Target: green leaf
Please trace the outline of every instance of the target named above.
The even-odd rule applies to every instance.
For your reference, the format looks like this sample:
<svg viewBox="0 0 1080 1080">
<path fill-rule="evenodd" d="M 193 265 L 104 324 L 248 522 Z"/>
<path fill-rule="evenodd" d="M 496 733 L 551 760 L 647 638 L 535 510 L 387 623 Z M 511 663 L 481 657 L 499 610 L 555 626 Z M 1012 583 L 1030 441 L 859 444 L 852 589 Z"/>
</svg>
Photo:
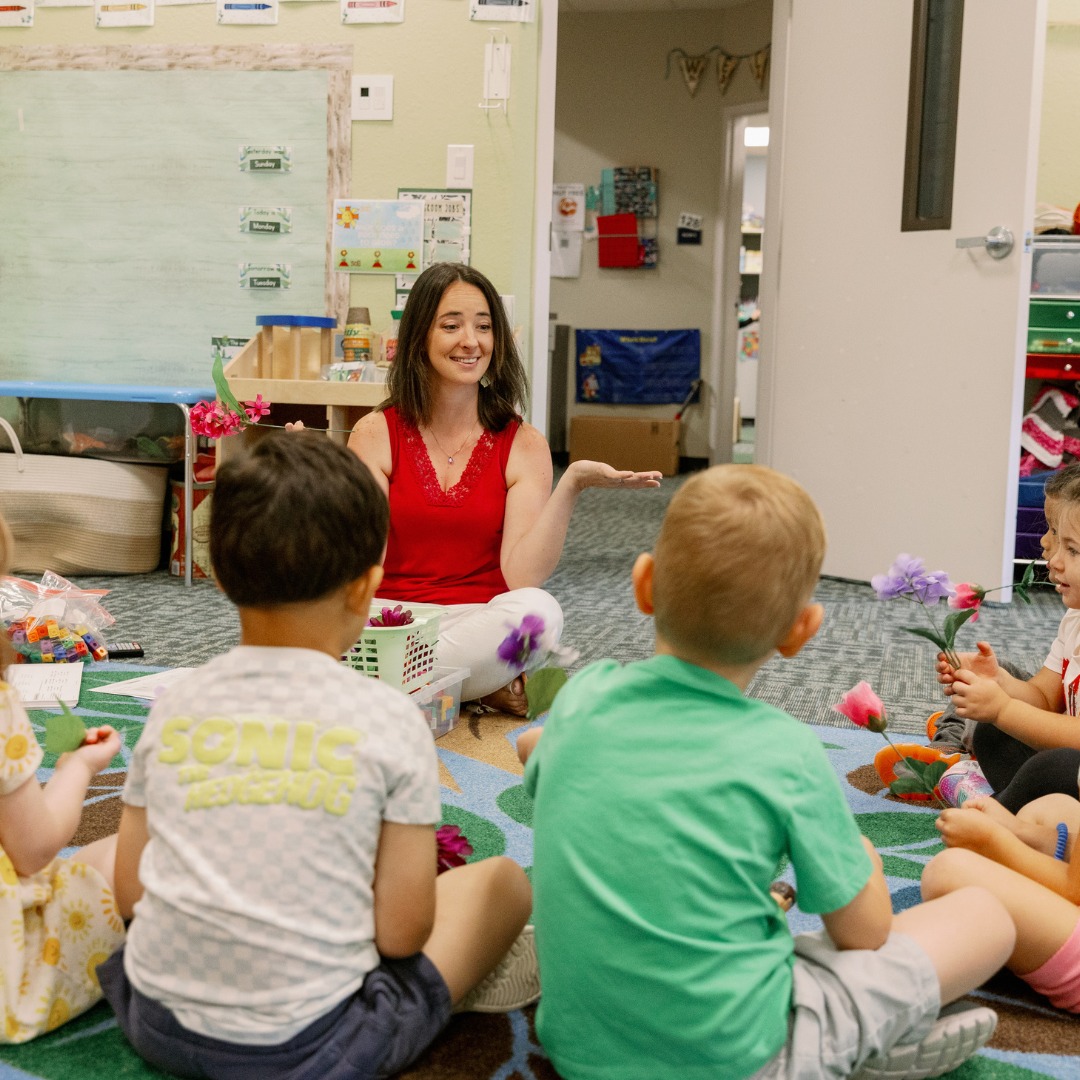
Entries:
<svg viewBox="0 0 1080 1080">
<path fill-rule="evenodd" d="M 1034 563 L 1030 562 L 1026 565 L 1019 587 L 1020 589 L 1024 590 L 1033 583 L 1035 575 Z"/>
<path fill-rule="evenodd" d="M 943 622 L 945 639 L 950 649 L 952 648 L 958 629 L 966 622 L 978 613 L 976 608 L 967 608 L 967 609 L 951 611 L 945 618 Z"/>
<path fill-rule="evenodd" d="M 1028 591 L 1022 584 L 1014 586 L 1014 593 L 1018 599 L 1024 603 L 1029 604 L 1033 603 L 1028 593 Z"/>
<path fill-rule="evenodd" d="M 216 354 L 212 365 L 212 375 L 218 399 L 231 409 L 246 421 L 247 417 L 246 411 L 233 394 L 224 374 L 222 358 L 220 354 Z"/>
<path fill-rule="evenodd" d="M 930 641 L 937 646 L 940 651 L 948 651 L 949 646 L 939 633 L 922 628 L 904 627 L 905 631 L 924 638 Z"/>
<path fill-rule="evenodd" d="M 525 691 L 528 707 L 527 717 L 530 721 L 550 709 L 557 693 L 568 680 L 567 672 L 561 668 L 542 668 L 531 674 L 526 682 Z"/>
<path fill-rule="evenodd" d="M 933 785 L 929 785 L 921 776 L 903 776 L 892 781 L 889 786 L 889 790 L 896 795 L 913 793 L 932 794 Z"/>
<path fill-rule="evenodd" d="M 59 715 L 53 714 L 46 719 L 46 732 L 45 751 L 58 755 L 78 748 L 84 741 L 87 729 L 81 718 L 71 712 L 67 705 L 57 701 L 62 711 Z"/>
</svg>

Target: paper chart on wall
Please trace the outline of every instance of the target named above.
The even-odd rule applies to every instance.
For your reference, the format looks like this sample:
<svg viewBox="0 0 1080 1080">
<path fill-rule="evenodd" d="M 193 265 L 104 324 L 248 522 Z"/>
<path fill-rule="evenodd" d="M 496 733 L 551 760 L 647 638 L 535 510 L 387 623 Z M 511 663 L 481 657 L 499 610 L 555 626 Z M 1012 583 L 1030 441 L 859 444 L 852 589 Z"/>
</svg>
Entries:
<svg viewBox="0 0 1080 1080">
<path fill-rule="evenodd" d="M 470 264 L 471 209 L 471 190 L 461 189 L 399 189 L 398 198 L 423 201 L 423 265 L 426 267 L 439 262 Z"/>
<path fill-rule="evenodd" d="M 336 267 L 340 272 L 386 274 L 417 272 L 423 269 L 423 204 L 406 199 L 392 200 L 346 199 L 334 201 L 333 247 Z"/>
</svg>

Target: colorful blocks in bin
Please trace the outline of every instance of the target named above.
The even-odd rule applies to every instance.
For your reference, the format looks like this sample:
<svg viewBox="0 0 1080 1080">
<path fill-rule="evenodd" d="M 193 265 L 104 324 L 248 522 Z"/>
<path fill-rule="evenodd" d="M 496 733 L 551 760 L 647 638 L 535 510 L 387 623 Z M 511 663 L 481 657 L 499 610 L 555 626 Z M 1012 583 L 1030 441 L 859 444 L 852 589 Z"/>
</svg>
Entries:
<svg viewBox="0 0 1080 1080">
<path fill-rule="evenodd" d="M 432 681 L 412 692 L 410 696 L 425 714 L 434 739 L 438 739 L 451 731 L 460 719 L 462 685 L 471 672 L 469 668 L 436 667 L 432 673 Z"/>
</svg>

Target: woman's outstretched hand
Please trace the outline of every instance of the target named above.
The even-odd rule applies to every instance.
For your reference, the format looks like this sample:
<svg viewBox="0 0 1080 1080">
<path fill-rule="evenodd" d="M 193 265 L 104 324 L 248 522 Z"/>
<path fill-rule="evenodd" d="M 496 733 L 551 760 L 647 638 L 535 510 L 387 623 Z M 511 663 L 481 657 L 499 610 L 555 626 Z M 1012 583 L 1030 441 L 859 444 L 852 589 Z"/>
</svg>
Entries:
<svg viewBox="0 0 1080 1080">
<path fill-rule="evenodd" d="M 659 487 L 662 474 L 657 471 L 636 472 L 627 470 L 617 470 L 605 463 L 579 459 L 568 466 L 567 473 L 581 490 L 592 487 L 641 489 Z"/>
</svg>

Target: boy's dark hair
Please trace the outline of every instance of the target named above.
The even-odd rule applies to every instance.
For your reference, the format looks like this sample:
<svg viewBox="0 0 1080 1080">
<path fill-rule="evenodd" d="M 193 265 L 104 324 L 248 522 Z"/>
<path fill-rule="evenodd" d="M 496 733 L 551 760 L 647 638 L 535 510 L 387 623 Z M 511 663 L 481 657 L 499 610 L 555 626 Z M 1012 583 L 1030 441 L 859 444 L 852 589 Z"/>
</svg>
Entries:
<svg viewBox="0 0 1080 1080">
<path fill-rule="evenodd" d="M 230 600 L 239 607 L 266 608 L 284 604 L 318 600 L 359 577 L 381 560 L 387 537 L 389 514 L 386 498 L 366 466 L 352 453 L 320 433 L 271 433 L 260 438 L 249 451 L 225 462 L 216 472 L 210 519 L 210 555 L 215 577 Z"/>
<path fill-rule="evenodd" d="M 492 322 L 493 342 L 492 356 L 486 375 L 488 386 L 481 385 L 478 400 L 479 421 L 487 431 L 500 431 L 523 413 L 528 389 L 527 380 L 502 300 L 492 283 L 478 270 L 464 264 L 436 263 L 420 274 L 410 291 L 401 319 L 395 360 L 390 366 L 387 379 L 387 399 L 381 407 L 393 406 L 408 421 L 417 427 L 431 422 L 434 403 L 432 389 L 433 369 L 427 357 L 427 338 L 435 320 L 442 297 L 447 288 L 459 281 L 475 287 L 483 293 Z"/>
<path fill-rule="evenodd" d="M 1074 462 L 1055 472 L 1046 481 L 1044 487 L 1044 497 L 1054 498 L 1071 503 L 1080 503 L 1080 462 Z"/>
</svg>

